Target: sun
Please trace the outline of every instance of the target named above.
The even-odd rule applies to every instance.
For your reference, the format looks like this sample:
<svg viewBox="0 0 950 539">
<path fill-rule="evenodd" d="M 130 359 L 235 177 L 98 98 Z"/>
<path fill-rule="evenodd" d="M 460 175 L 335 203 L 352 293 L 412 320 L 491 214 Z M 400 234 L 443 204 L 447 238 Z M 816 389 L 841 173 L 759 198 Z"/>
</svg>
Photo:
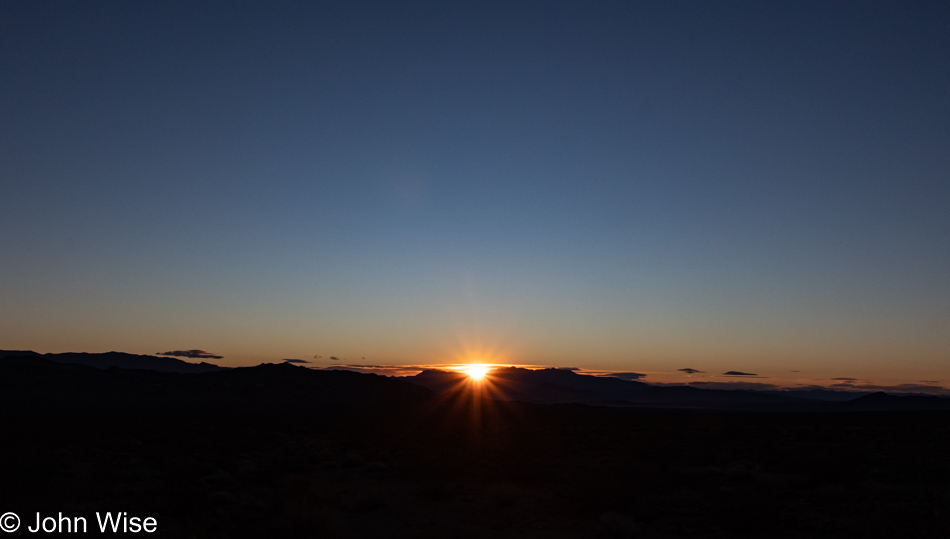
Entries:
<svg viewBox="0 0 950 539">
<path fill-rule="evenodd" d="M 471 364 L 462 370 L 474 381 L 480 381 L 484 379 L 487 374 L 489 370 L 489 366 L 482 364 Z"/>
</svg>

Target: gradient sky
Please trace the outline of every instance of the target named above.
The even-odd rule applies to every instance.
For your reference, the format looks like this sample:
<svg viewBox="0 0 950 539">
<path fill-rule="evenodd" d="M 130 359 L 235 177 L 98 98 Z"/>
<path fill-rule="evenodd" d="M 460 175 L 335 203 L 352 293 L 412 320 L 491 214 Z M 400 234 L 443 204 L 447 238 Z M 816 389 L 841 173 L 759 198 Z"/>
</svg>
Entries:
<svg viewBox="0 0 950 539">
<path fill-rule="evenodd" d="M 224 366 L 317 355 L 385 365 L 488 361 L 648 373 L 646 380 L 671 380 L 686 366 L 714 375 L 733 370 L 759 374 L 764 382 L 831 384 L 837 376 L 882 384 L 950 383 L 950 2 L 673 2 L 244 2 L 2 1 L 0 18 L 0 348 L 45 352 L 118 350 L 135 353 L 197 348 L 225 356 Z"/>
</svg>

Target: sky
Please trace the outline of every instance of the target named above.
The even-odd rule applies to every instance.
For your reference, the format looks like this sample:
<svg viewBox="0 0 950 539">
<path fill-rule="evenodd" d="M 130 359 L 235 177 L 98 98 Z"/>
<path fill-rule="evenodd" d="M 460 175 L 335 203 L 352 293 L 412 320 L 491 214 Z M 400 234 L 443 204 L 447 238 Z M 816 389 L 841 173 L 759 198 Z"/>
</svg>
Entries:
<svg viewBox="0 0 950 539">
<path fill-rule="evenodd" d="M 643 373 L 646 381 L 697 380 L 713 383 L 732 370 L 778 385 L 911 384 L 950 388 L 950 4 L 942 1 L 375 2 L 109 1 L 0 1 L 0 348 L 56 352 L 207 350 L 229 367 L 297 357 L 319 367 L 334 364 L 419 365 L 476 361 Z"/>
</svg>

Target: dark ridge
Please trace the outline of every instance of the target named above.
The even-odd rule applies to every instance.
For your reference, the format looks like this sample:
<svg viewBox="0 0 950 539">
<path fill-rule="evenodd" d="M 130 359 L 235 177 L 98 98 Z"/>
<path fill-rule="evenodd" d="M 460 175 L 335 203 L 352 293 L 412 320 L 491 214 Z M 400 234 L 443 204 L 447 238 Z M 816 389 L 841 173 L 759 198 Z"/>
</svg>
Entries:
<svg viewBox="0 0 950 539">
<path fill-rule="evenodd" d="M 876 392 L 859 397 L 841 404 L 844 408 L 850 411 L 914 411 L 937 410 L 950 410 L 950 398 L 925 395 L 891 395 L 884 392 Z"/>
<path fill-rule="evenodd" d="M 43 355 L 29 350 L 0 350 L 0 359 L 9 356 L 27 356 L 40 357 Z"/>
<path fill-rule="evenodd" d="M 511 367 L 493 369 L 485 383 L 487 392 L 491 398 L 541 404 L 561 404 L 574 403 L 609 406 L 684 408 L 700 408 L 730 410 L 770 410 L 793 409 L 803 412 L 818 405 L 793 396 L 738 390 L 711 390 L 685 386 L 653 386 L 642 382 L 609 377 L 590 376 L 563 369 L 546 369 L 534 370 Z M 467 376 L 463 373 L 434 370 L 430 369 L 405 379 L 442 394 L 462 389 L 467 382 Z"/>
<path fill-rule="evenodd" d="M 440 395 L 398 379 L 356 372 L 311 370 L 286 363 L 191 374 L 61 364 L 35 355 L 8 356 L 0 360 L 0 460 L 5 463 L 0 509 L 22 515 L 82 516 L 95 523 L 94 511 L 118 508 L 134 516 L 157 516 L 160 537 L 947 537 L 950 525 L 933 495 L 949 483 L 950 413 L 938 412 L 740 413 L 686 407 L 591 406 L 491 400 L 462 374 L 428 371 L 419 377 L 463 384 Z M 757 398 L 752 392 L 709 391 L 689 387 L 641 388 L 636 392 L 646 400 L 654 390 L 674 401 Z M 546 372 L 522 389 L 591 396 Z M 915 402 L 878 394 L 847 403 Z M 522 371 L 507 371 L 513 379 L 531 381 Z"/>
<path fill-rule="evenodd" d="M 39 354 L 32 351 L 0 351 L 0 358 L 11 356 L 21 356 L 40 357 L 60 363 L 77 364 L 103 369 L 114 367 L 129 369 L 148 370 L 160 372 L 185 373 L 197 373 L 224 370 L 227 368 L 205 362 L 197 363 L 191 363 L 175 358 L 133 354 L 112 351 L 105 353 L 78 353 L 72 352 L 62 353 Z"/>
<path fill-rule="evenodd" d="M 493 369 L 484 383 L 487 394 L 494 399 L 543 404 L 563 404 L 574 403 L 604 406 L 775 412 L 942 410 L 950 409 L 950 399 L 932 396 L 895 396 L 882 393 L 867 395 L 848 392 L 820 391 L 816 392 L 732 390 L 699 388 L 690 386 L 657 386 L 615 378 L 584 375 L 565 369 L 546 369 L 534 370 L 511 367 Z M 446 394 L 464 390 L 468 381 L 467 374 L 429 369 L 404 380 L 426 387 L 438 394 Z"/>
<path fill-rule="evenodd" d="M 103 369 L 77 363 L 59 363 L 42 357 L 9 355 L 0 359 L 0 393 L 8 405 L 40 411 L 61 410 L 78 413 L 95 412 L 121 415 L 140 413 L 191 410 L 224 411 L 247 410 L 289 413 L 299 411 L 319 413 L 335 409 L 365 409 L 385 403 L 418 403 L 433 395 L 429 390 L 396 379 L 347 371 L 318 371 L 288 364 L 264 364 L 254 367 L 218 370 L 192 374 L 111 367 Z"/>
<path fill-rule="evenodd" d="M 129 369 L 151 370 L 161 372 L 186 373 L 197 373 L 224 370 L 226 368 L 205 362 L 197 363 L 191 363 L 175 358 L 132 354 L 112 351 L 105 353 L 68 353 L 46 354 L 42 357 L 61 363 L 75 363 L 103 369 L 114 367 Z"/>
</svg>

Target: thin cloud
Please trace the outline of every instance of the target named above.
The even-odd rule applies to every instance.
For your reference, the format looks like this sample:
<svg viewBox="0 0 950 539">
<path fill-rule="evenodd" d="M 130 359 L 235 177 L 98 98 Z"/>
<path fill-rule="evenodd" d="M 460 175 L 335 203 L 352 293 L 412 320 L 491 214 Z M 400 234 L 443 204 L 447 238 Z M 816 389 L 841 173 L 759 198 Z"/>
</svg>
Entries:
<svg viewBox="0 0 950 539">
<path fill-rule="evenodd" d="M 347 365 L 343 365 L 341 366 L 360 368 L 381 369 L 394 368 L 398 368 L 390 365 L 384 365 L 362 364 L 349 364 Z"/>
<path fill-rule="evenodd" d="M 218 355 L 202 350 L 195 349 L 191 350 L 180 350 L 157 353 L 157 355 L 192 358 L 193 359 L 223 359 L 223 356 Z"/>
<path fill-rule="evenodd" d="M 794 388 L 788 388 L 791 389 L 806 391 L 828 391 L 831 389 L 827 386 L 816 384 L 808 384 L 798 383 L 800 384 L 795 384 Z"/>
<path fill-rule="evenodd" d="M 331 356 L 330 359 L 336 361 L 340 360 L 341 359 L 335 356 Z"/>
<path fill-rule="evenodd" d="M 686 368 L 682 368 L 677 370 L 680 372 L 684 372 L 687 374 L 704 373 L 704 371 L 696 370 L 698 369 Z"/>
<path fill-rule="evenodd" d="M 854 378 L 844 377 L 840 377 L 838 378 L 834 378 L 831 380 L 837 382 L 833 384 L 829 387 L 834 387 L 851 388 L 856 387 L 856 384 L 869 384 L 870 382 Z"/>
<path fill-rule="evenodd" d="M 758 376 L 757 374 L 753 373 L 747 373 L 739 371 L 728 371 L 724 373 L 723 374 L 723 375 L 728 376 Z"/>
<path fill-rule="evenodd" d="M 614 373 L 606 375 L 599 375 L 602 377 L 613 377 L 621 379 L 630 381 L 637 380 L 646 376 L 646 375 L 641 373 L 627 372 L 622 373 Z"/>
<path fill-rule="evenodd" d="M 409 365 L 357 365 L 344 364 L 340 365 L 334 365 L 320 369 L 329 371 L 336 370 L 344 370 L 356 372 L 386 376 L 395 376 L 400 377 L 413 376 L 426 369 L 431 367 L 427 366 Z"/>
<path fill-rule="evenodd" d="M 283 362 L 286 363 L 306 364 L 311 363 L 310 361 L 301 359 L 284 359 Z"/>
</svg>

